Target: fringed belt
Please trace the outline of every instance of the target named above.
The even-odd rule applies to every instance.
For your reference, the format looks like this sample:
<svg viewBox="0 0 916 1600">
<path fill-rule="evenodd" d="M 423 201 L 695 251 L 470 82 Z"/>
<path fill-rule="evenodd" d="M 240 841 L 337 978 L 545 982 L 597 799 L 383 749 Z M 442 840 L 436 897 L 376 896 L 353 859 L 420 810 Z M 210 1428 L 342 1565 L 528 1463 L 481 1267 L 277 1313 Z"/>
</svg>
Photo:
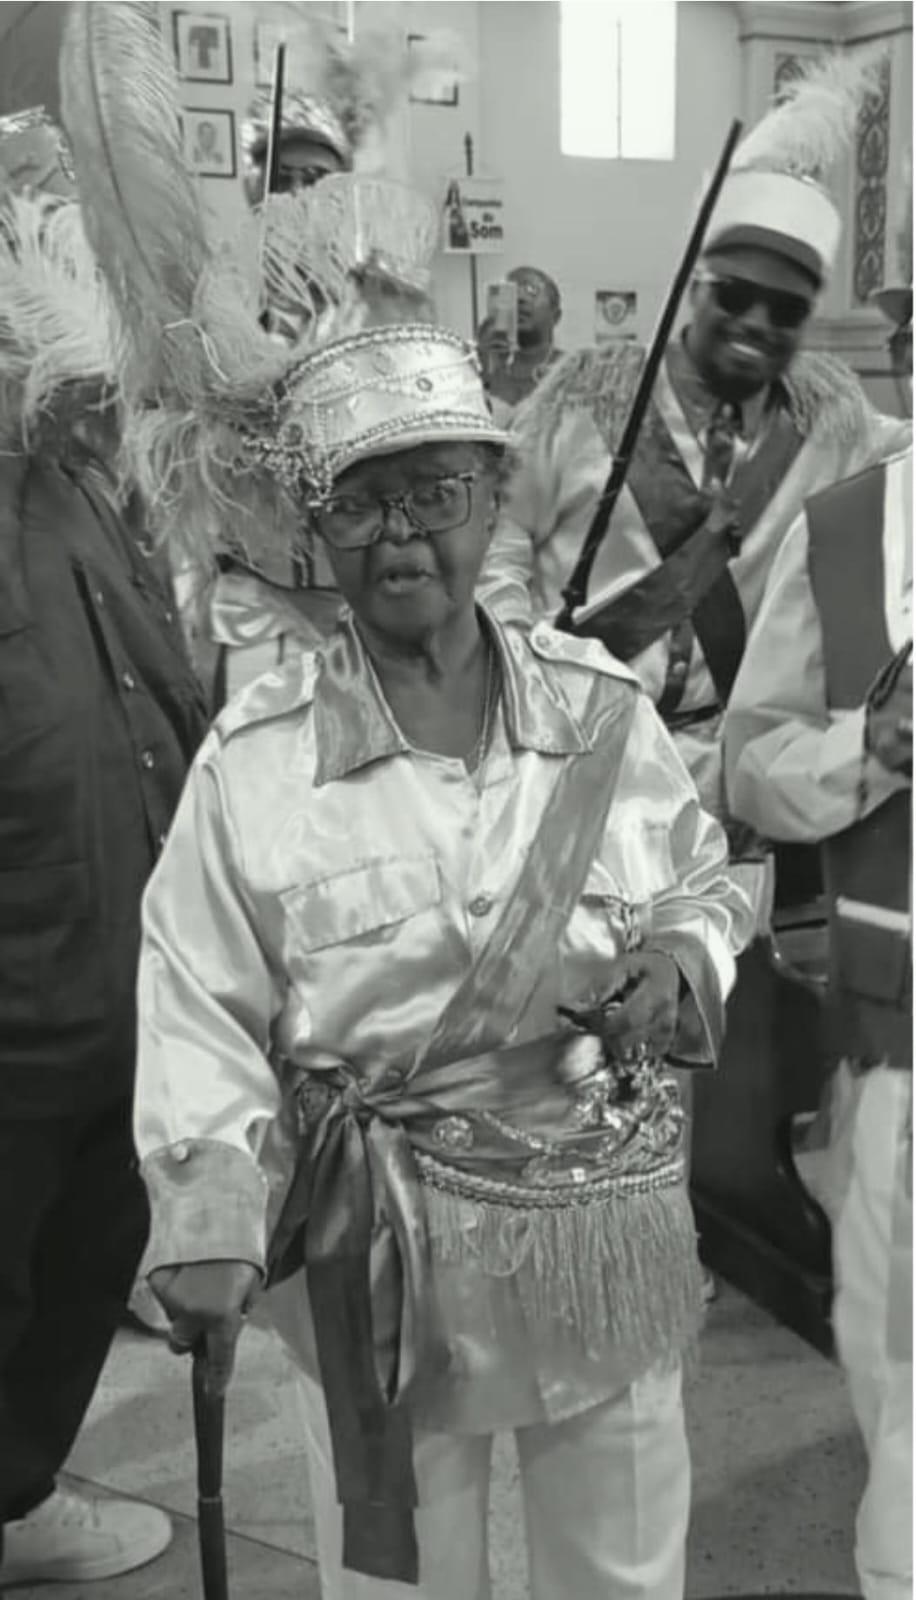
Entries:
<svg viewBox="0 0 916 1600">
<path fill-rule="evenodd" d="M 466 1060 L 422 1068 L 414 1079 L 388 1066 L 358 1069 L 332 1056 L 315 1063 L 294 1082 L 302 1138 L 296 1171 L 273 1238 L 268 1264 L 271 1283 L 305 1266 L 344 1525 L 344 1565 L 372 1576 L 416 1584 L 419 1561 L 412 1515 L 417 1503 L 409 1403 L 417 1378 L 433 1375 L 444 1354 L 430 1319 L 431 1236 L 444 1259 L 475 1261 L 482 1271 L 515 1276 L 532 1316 L 563 1317 L 591 1345 L 638 1341 L 649 1365 L 663 1349 L 689 1337 L 696 1298 L 694 1235 L 683 1187 L 682 1114 L 675 1083 L 656 1063 L 643 1062 L 620 1096 L 609 1070 L 567 1034 Z"/>
</svg>

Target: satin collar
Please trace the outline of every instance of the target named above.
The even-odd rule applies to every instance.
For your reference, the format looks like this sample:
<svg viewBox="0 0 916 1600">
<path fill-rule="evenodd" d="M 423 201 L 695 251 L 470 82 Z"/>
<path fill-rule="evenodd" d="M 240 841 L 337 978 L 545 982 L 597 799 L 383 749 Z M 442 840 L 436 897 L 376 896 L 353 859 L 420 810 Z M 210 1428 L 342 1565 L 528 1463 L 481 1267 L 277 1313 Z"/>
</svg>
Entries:
<svg viewBox="0 0 916 1600">
<path fill-rule="evenodd" d="M 346 616 L 332 640 L 317 655 L 317 677 L 312 698 L 317 751 L 316 788 L 345 777 L 374 762 L 411 752 L 411 747 L 396 722 L 377 675 L 351 617 Z M 498 653 L 502 674 L 502 713 L 510 747 L 554 755 L 572 755 L 591 747 L 592 741 L 564 700 L 553 678 L 539 660 L 529 639 L 519 629 L 503 630 L 484 606 L 479 607 Z"/>
</svg>

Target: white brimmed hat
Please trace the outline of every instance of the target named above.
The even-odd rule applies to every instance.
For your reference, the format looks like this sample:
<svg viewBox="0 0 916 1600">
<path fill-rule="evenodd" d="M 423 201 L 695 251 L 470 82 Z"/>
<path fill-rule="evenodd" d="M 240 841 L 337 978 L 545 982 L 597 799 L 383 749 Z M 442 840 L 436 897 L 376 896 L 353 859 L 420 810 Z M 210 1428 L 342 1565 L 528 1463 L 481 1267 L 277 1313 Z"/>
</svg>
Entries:
<svg viewBox="0 0 916 1600">
<path fill-rule="evenodd" d="M 865 95 L 874 90 L 879 58 L 873 54 L 852 58 L 835 54 L 825 56 L 785 88 L 783 101 L 771 109 L 738 147 L 705 238 L 704 255 L 752 247 L 782 258 L 816 288 L 828 279 L 837 255 L 842 229 L 840 214 L 825 185 L 829 172 L 851 139 Z"/>
</svg>

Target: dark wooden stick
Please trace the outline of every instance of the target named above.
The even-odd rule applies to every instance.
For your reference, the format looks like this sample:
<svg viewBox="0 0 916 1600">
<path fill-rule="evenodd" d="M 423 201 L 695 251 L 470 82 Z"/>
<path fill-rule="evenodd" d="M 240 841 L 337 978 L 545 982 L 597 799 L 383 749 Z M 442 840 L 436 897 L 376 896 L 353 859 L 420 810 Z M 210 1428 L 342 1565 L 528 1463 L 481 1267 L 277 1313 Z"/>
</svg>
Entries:
<svg viewBox="0 0 916 1600">
<path fill-rule="evenodd" d="M 224 1432 L 224 1396 L 209 1393 L 207 1386 L 208 1365 L 205 1341 L 194 1350 L 192 1373 L 193 1412 L 197 1459 L 198 1511 L 198 1532 L 203 1594 L 204 1600 L 229 1600 L 226 1542 L 222 1488 Z"/>
<path fill-rule="evenodd" d="M 281 42 L 276 46 L 275 54 L 266 163 L 265 198 L 278 189 L 285 73 L 285 43 Z"/>
<path fill-rule="evenodd" d="M 562 592 L 564 604 L 554 626 L 575 633 L 574 611 L 585 602 L 592 568 L 626 478 L 630 463 L 684 292 L 693 274 L 707 228 L 742 129 L 742 123 L 736 119 L 731 125 L 717 166 L 700 207 L 683 256 L 659 318 L 618 448 L 614 455 L 609 476 L 587 533 L 578 559 L 566 586 Z"/>
</svg>

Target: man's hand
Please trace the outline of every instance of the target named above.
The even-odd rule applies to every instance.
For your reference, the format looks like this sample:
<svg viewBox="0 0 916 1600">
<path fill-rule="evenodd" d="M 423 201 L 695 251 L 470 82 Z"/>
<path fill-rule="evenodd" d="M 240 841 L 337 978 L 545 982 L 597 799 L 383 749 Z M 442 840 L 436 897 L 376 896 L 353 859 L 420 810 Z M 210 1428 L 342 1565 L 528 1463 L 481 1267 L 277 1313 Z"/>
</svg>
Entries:
<svg viewBox="0 0 916 1600">
<path fill-rule="evenodd" d="M 659 1056 L 664 1056 L 671 1047 L 678 1023 L 680 980 L 679 967 L 671 956 L 659 951 L 643 950 L 622 956 L 612 967 L 605 1001 L 620 997 L 620 1004 L 600 1013 L 600 1036 L 607 1055 L 616 1056 L 645 1043 Z"/>
<path fill-rule="evenodd" d="M 487 378 L 497 371 L 505 369 L 511 360 L 512 350 L 508 335 L 505 331 L 494 327 L 488 322 L 483 325 L 479 331 L 477 344 L 478 354 L 484 374 Z"/>
<path fill-rule="evenodd" d="M 876 695 L 876 703 L 869 703 L 866 708 L 865 733 L 865 748 L 889 771 L 895 773 L 912 773 L 912 709 L 912 657 L 897 675 L 887 696 Z"/>
<path fill-rule="evenodd" d="M 149 1275 L 150 1286 L 171 1320 L 169 1346 L 177 1354 L 191 1353 L 203 1339 L 206 1345 L 209 1389 L 213 1393 L 223 1393 L 229 1383 L 234 1363 L 235 1348 L 244 1319 L 260 1281 L 260 1273 L 251 1263 L 239 1261 L 205 1261 L 174 1267 L 159 1268 Z"/>
</svg>

